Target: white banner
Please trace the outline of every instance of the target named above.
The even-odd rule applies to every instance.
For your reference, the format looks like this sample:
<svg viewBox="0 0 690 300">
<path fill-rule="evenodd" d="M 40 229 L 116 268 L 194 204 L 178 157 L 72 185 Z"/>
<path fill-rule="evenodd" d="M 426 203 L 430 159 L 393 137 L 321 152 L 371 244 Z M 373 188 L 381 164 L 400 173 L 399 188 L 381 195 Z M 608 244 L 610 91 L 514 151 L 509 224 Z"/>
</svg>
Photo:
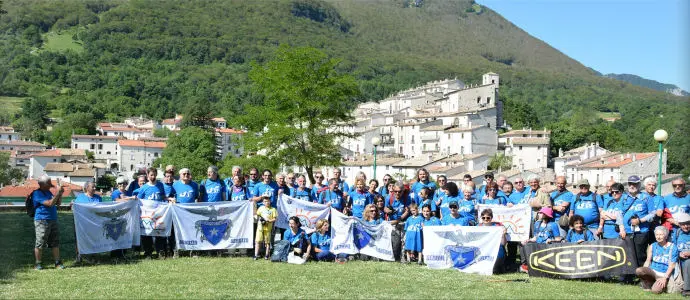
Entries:
<svg viewBox="0 0 690 300">
<path fill-rule="evenodd" d="M 436 269 L 454 268 L 462 272 L 469 273 L 475 273 L 483 275 L 492 275 L 500 244 L 503 228 L 498 226 L 428 226 L 423 228 L 424 249 L 423 250 L 424 260 L 429 268 Z"/>
<path fill-rule="evenodd" d="M 176 239 L 178 250 L 204 250 L 246 248 L 253 248 L 253 204 L 249 201 L 232 201 L 228 202 L 222 202 L 178 204 L 172 205 Z"/>
<path fill-rule="evenodd" d="M 330 212 L 330 207 L 326 205 L 311 202 L 302 200 L 281 194 L 278 200 L 278 217 L 274 226 L 281 228 L 288 229 L 289 227 L 288 219 L 292 216 L 297 216 L 300 220 L 302 229 L 307 233 L 310 234 L 315 231 L 314 227 L 316 222 L 320 219 L 328 219 Z"/>
<path fill-rule="evenodd" d="M 172 225 L 172 212 L 168 203 L 164 202 L 149 200 L 139 200 L 140 204 L 140 225 L 141 235 L 148 236 L 160 236 L 165 237 L 170 236 Z"/>
<path fill-rule="evenodd" d="M 139 214 L 138 201 L 126 201 L 128 202 L 88 203 L 74 203 L 72 208 L 74 217 L 74 221 L 77 240 L 77 246 L 81 254 L 89 254 L 105 252 L 120 249 L 126 249 L 139 244 L 140 227 L 139 226 Z"/>
<path fill-rule="evenodd" d="M 391 240 L 391 234 L 393 227 L 388 222 L 384 222 L 378 225 L 370 225 L 354 217 L 349 217 L 341 213 L 334 209 L 331 209 L 331 251 L 335 254 L 355 254 L 359 253 L 390 261 L 394 261 Z"/>
<path fill-rule="evenodd" d="M 501 223 L 507 230 L 507 235 L 506 237 L 507 241 L 511 241 L 520 242 L 529 239 L 531 222 L 531 208 L 527 205 L 521 204 L 510 207 L 499 205 L 491 205 L 479 204 L 478 211 L 477 209 L 478 216 L 477 220 L 481 220 L 480 215 L 483 210 L 487 208 L 491 209 L 493 213 L 493 221 Z"/>
</svg>

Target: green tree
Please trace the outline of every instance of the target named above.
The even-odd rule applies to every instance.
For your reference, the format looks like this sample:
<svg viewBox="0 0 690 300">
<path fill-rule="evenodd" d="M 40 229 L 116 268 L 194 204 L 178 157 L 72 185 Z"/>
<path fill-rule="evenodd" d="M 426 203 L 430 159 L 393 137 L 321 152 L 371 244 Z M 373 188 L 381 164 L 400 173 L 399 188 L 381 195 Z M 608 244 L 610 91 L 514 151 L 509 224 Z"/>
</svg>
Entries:
<svg viewBox="0 0 690 300">
<path fill-rule="evenodd" d="M 210 131 L 195 127 L 189 127 L 181 130 L 178 134 L 171 135 L 163 152 L 162 156 L 154 161 L 153 165 L 175 165 L 178 170 L 182 168 L 189 168 L 192 172 L 192 176 L 198 181 L 206 177 L 206 171 L 208 166 L 216 164 L 215 155 L 215 140 L 214 136 Z"/>
<path fill-rule="evenodd" d="M 265 96 L 263 104 L 254 106 L 246 105 L 245 114 L 235 118 L 235 123 L 249 129 L 245 136 L 245 151 L 251 154 L 262 153 L 271 160 L 278 159 L 286 165 L 299 165 L 305 168 L 309 179 L 313 181 L 313 168 L 317 166 L 337 165 L 341 157 L 335 142 L 337 138 L 352 136 L 338 131 L 329 130 L 334 124 L 349 122 L 352 118 L 349 113 L 348 103 L 353 103 L 361 95 L 353 76 L 336 73 L 337 60 L 328 58 L 325 53 L 310 47 L 293 48 L 283 45 L 278 50 L 274 59 L 263 66 L 254 64 L 249 76 L 255 85 L 255 91 Z"/>
<path fill-rule="evenodd" d="M 166 127 L 161 127 L 163 128 L 155 129 L 153 132 L 154 137 L 158 137 L 165 138 L 169 137 L 171 134 L 173 132 Z"/>
<path fill-rule="evenodd" d="M 62 121 L 55 125 L 50 133 L 50 141 L 53 146 L 60 148 L 70 148 L 71 142 L 71 136 L 74 134 L 95 134 L 96 121 L 91 113 L 78 112 L 73 114 L 67 115 Z"/>
<path fill-rule="evenodd" d="M 106 191 L 104 190 L 109 190 L 116 186 L 116 177 L 112 175 L 108 174 L 104 174 L 103 176 L 99 177 L 96 181 L 96 188 L 99 189 Z"/>
<path fill-rule="evenodd" d="M 496 171 L 508 170 L 512 168 L 512 157 L 510 156 L 506 156 L 505 154 L 501 153 L 496 153 L 491 158 L 488 167 L 489 170 L 498 170 Z"/>
<path fill-rule="evenodd" d="M 15 168 L 10 166 L 10 152 L 0 152 L 0 183 L 5 185 L 12 184 L 13 179 L 17 182 L 22 181 L 25 176 L 24 171 L 19 168 Z"/>
<path fill-rule="evenodd" d="M 280 166 L 281 162 L 277 160 L 272 160 L 266 156 L 260 155 L 256 155 L 245 157 L 234 157 L 228 154 L 222 162 L 222 166 L 219 173 L 225 177 L 231 176 L 233 166 L 240 166 L 245 174 L 248 174 L 250 168 L 254 167 L 261 171 L 265 169 L 273 170 L 277 170 Z"/>
<path fill-rule="evenodd" d="M 192 127 L 190 126 L 211 130 L 214 125 L 212 121 L 213 116 L 213 112 L 211 107 L 211 103 L 205 98 L 196 98 L 187 105 L 183 115 L 183 118 L 180 126 L 183 128 Z"/>
</svg>

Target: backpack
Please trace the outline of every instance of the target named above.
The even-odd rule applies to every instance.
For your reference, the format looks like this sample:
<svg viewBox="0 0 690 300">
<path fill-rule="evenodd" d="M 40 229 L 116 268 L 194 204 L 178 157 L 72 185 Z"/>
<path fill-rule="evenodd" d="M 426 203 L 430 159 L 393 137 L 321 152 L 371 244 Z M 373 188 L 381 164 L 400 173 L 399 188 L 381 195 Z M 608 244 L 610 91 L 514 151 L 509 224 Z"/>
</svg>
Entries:
<svg viewBox="0 0 690 300">
<path fill-rule="evenodd" d="M 28 194 L 25 200 L 25 206 L 26 212 L 29 217 L 34 218 L 35 216 L 36 207 L 34 205 L 33 200 L 33 196 L 34 192 L 38 191 L 38 189 L 35 189 L 37 190 L 33 190 L 29 195 Z"/>
<path fill-rule="evenodd" d="M 276 242 L 275 241 L 273 248 L 273 252 L 270 259 L 273 262 L 287 262 L 288 256 L 290 252 L 290 247 L 291 245 L 289 241 L 285 240 L 281 240 Z"/>
<path fill-rule="evenodd" d="M 562 242 L 568 242 L 572 237 L 574 233 L 574 230 L 572 229 L 570 229 L 567 234 L 567 236 L 565 240 Z M 588 230 L 590 229 L 585 228 L 583 232 L 583 236 L 586 242 L 586 240 L 588 236 L 589 235 L 587 234 L 592 235 L 591 231 Z"/>
</svg>

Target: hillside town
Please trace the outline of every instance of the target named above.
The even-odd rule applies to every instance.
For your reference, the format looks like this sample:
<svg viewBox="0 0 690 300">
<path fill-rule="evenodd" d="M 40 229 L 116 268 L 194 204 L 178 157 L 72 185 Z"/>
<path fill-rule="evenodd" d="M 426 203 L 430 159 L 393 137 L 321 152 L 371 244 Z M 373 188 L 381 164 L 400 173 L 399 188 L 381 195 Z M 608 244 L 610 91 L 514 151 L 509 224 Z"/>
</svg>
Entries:
<svg viewBox="0 0 690 300">
<path fill-rule="evenodd" d="M 467 84 L 457 79 L 439 80 L 399 92 L 379 101 L 359 104 L 352 114 L 355 121 L 345 124 L 339 124 L 331 129 L 358 135 L 338 142 L 342 158 L 340 166 L 323 166 L 320 171 L 329 179 L 336 168 L 342 169 L 342 178 L 350 182 L 361 172 L 369 178 L 382 177 L 385 173 L 402 180 L 413 179 L 418 169 L 425 168 L 433 178 L 442 174 L 452 181 L 461 181 L 465 174 L 470 174 L 477 185 L 481 184 L 485 174 L 491 172 L 510 180 L 519 177 L 539 176 L 552 189 L 556 176 L 565 176 L 572 189 L 578 180 L 587 179 L 594 188 L 601 189 L 609 179 L 618 182 L 634 175 L 644 178 L 658 176 L 658 153 L 616 153 L 600 147 L 598 143 L 587 144 L 574 149 L 558 149 L 558 157 L 550 157 L 550 131 L 545 129 L 513 128 L 503 120 L 503 107 L 499 93 L 500 76 L 491 72 L 483 75 L 481 84 Z M 138 171 L 152 166 L 154 160 L 162 155 L 167 139 L 154 137 L 154 131 L 162 128 L 178 133 L 183 116 L 177 114 L 174 118 L 157 121 L 140 116 L 127 118 L 122 123 L 104 122 L 96 124 L 96 135 L 72 135 L 70 149 L 49 149 L 45 144 L 25 140 L 11 127 L 0 127 L 0 150 L 10 153 L 10 166 L 21 168 L 26 174 L 25 182 L 15 182 L 13 186 L 27 186 L 43 175 L 70 184 L 77 190 L 87 182 L 96 180 L 105 174 L 130 178 Z M 216 153 L 219 160 L 229 155 L 239 157 L 244 155 L 242 137 L 244 131 L 232 128 L 223 117 L 212 118 L 216 140 Z M 489 170 L 489 162 L 499 152 L 511 160 L 509 169 Z M 31 189 L 3 187 L 0 191 L 0 198 L 24 197 Z M 666 155 L 663 155 L 662 188 L 663 193 L 671 192 L 670 182 L 682 174 L 666 174 Z M 282 166 L 282 171 L 306 172 L 301 166 Z"/>
</svg>

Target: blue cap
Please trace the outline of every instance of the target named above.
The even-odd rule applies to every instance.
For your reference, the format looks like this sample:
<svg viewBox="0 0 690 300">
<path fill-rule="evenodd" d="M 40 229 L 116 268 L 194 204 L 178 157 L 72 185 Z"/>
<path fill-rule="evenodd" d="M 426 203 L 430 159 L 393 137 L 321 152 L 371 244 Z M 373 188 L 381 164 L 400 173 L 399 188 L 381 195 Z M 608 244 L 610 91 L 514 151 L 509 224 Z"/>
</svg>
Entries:
<svg viewBox="0 0 690 300">
<path fill-rule="evenodd" d="M 452 201 L 449 203 L 449 207 L 452 206 L 458 207 L 458 202 L 456 201 Z"/>
<path fill-rule="evenodd" d="M 640 181 L 641 181 L 639 176 L 633 175 L 631 176 L 629 176 L 627 182 L 630 183 L 640 183 Z"/>
</svg>

